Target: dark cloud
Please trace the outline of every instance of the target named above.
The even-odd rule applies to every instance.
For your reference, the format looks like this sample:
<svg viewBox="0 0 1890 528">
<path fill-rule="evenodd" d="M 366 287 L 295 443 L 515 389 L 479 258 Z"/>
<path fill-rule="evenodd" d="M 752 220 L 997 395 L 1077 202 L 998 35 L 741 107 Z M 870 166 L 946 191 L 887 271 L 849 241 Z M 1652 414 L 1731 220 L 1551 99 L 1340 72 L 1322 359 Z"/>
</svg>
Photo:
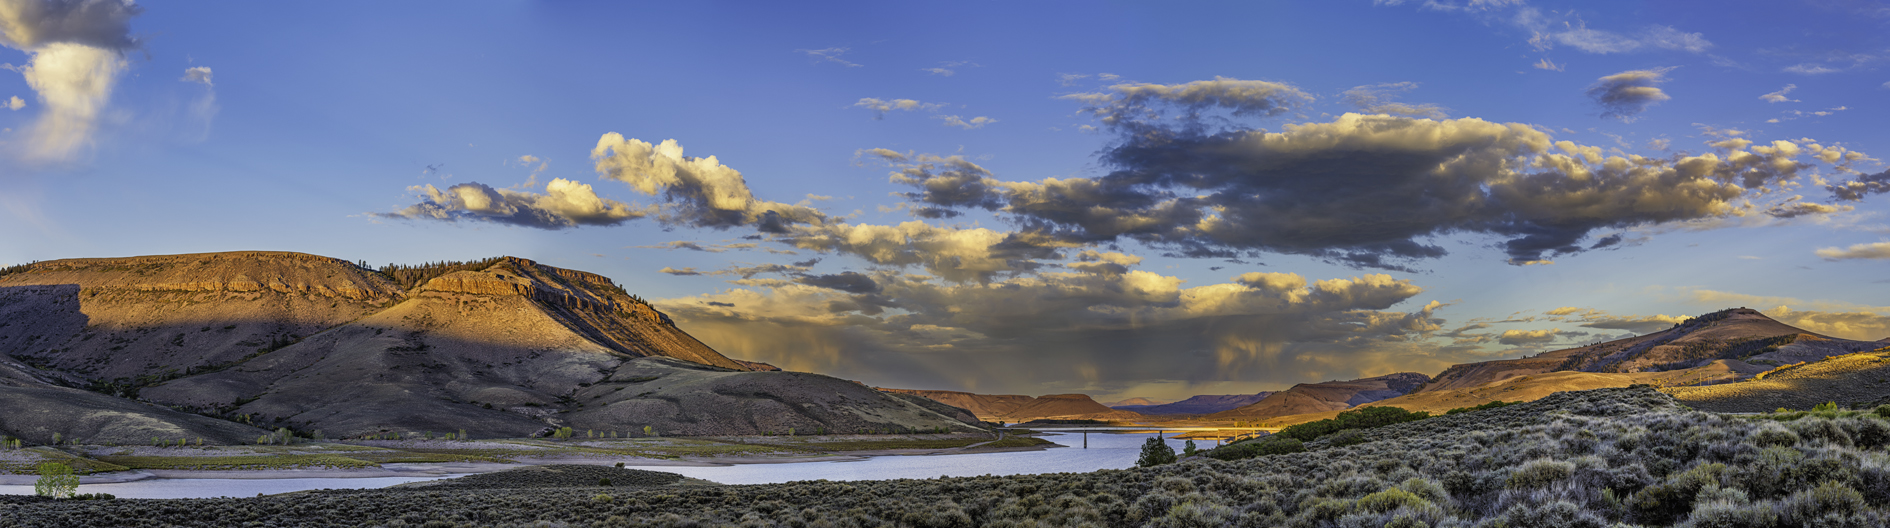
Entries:
<svg viewBox="0 0 1890 528">
<path fill-rule="evenodd" d="M 1434 120 L 1395 116 L 1346 114 L 1331 121 L 1284 125 L 1284 131 L 1228 130 L 1211 133 L 1187 120 L 1169 120 L 1156 111 L 1097 111 L 1121 134 L 1119 142 L 1104 151 L 1101 159 L 1116 170 L 1102 177 L 1003 182 L 982 171 L 959 170 L 951 195 L 922 188 L 941 172 L 935 168 L 898 180 L 922 189 L 906 196 L 929 207 L 997 209 L 1020 227 L 1016 234 L 1046 248 L 1136 240 L 1185 258 L 1239 258 L 1265 252 L 1308 255 L 1351 266 L 1411 271 L 1411 263 L 1448 254 L 1435 239 L 1456 234 L 1494 235 L 1512 263 L 1525 264 L 1626 243 L 1618 234 L 1588 240 L 1594 231 L 1739 215 L 1749 191 L 1793 179 L 1809 164 L 1795 159 L 1809 152 L 1791 142 L 1721 144 L 1720 152 L 1655 158 L 1606 154 L 1602 148 L 1557 140 L 1537 127 L 1469 118 Z M 1160 96 L 1095 96 L 1098 100 L 1141 109 L 1158 107 Z M 1207 98 L 1188 98 L 1172 103 L 1190 113 Z M 917 157 L 898 155 L 909 164 Z"/>
<path fill-rule="evenodd" d="M 824 275 L 805 275 L 797 278 L 796 282 L 812 286 L 859 294 L 877 293 L 882 289 L 871 277 L 855 272 L 847 271 L 838 274 Z"/>
<path fill-rule="evenodd" d="M 385 218 L 436 220 L 454 222 L 462 220 L 481 221 L 552 230 L 581 226 L 613 226 L 647 215 L 649 211 L 634 209 L 624 203 L 598 197 L 589 185 L 562 179 L 555 179 L 546 185 L 546 194 L 495 188 L 475 182 L 456 185 L 442 191 L 430 185 L 411 188 L 421 196 L 421 202 L 392 213 L 369 213 L 373 216 Z"/>
<path fill-rule="evenodd" d="M 1876 174 L 1861 175 L 1852 181 L 1827 185 L 1827 189 L 1836 197 L 1841 200 L 1852 201 L 1860 201 L 1870 195 L 1890 192 L 1890 169 Z"/>
<path fill-rule="evenodd" d="M 1630 122 L 1648 107 L 1671 98 L 1656 86 L 1666 80 L 1663 76 L 1673 68 L 1662 68 L 1650 70 L 1633 70 L 1602 77 L 1587 90 L 1587 95 L 1603 109 L 1602 117 L 1615 118 Z"/>
<path fill-rule="evenodd" d="M 129 1 L 109 0 L 0 0 L 0 44 L 20 49 L 32 49 L 59 43 L 69 43 L 104 49 L 123 51 L 138 48 L 141 43 L 130 35 L 128 25 L 130 19 L 141 13 L 143 8 Z"/>
<path fill-rule="evenodd" d="M 1211 112 L 1223 111 L 1235 116 L 1276 116 L 1298 108 L 1313 98 L 1292 85 L 1274 82 L 1217 77 L 1211 80 L 1172 85 L 1141 83 L 1116 84 L 1102 92 L 1070 94 L 1062 97 L 1085 103 L 1084 112 L 1091 114 L 1107 126 L 1128 129 L 1145 129 L 1172 118 L 1194 130 L 1206 125 Z M 1181 115 L 1169 116 L 1166 110 L 1179 110 Z"/>
<path fill-rule="evenodd" d="M 692 241 L 673 241 L 662 244 L 631 247 L 638 248 L 676 250 L 680 249 L 713 253 L 718 253 L 730 250 L 744 250 L 757 248 L 757 244 L 753 243 L 718 244 L 703 244 Z"/>
<path fill-rule="evenodd" d="M 1437 303 L 1405 311 L 1387 311 L 1422 292 L 1414 284 L 1382 275 L 1315 281 L 1291 273 L 1249 273 L 1227 283 L 1181 288 L 1181 279 L 1133 269 L 1120 273 L 1044 273 L 983 283 L 957 283 L 887 271 L 865 274 L 880 288 L 876 294 L 856 294 L 798 281 L 657 302 L 660 307 L 717 350 L 790 368 L 828 373 L 879 385 L 1035 394 L 1098 390 L 1160 380 L 1195 384 L 1228 383 L 1252 390 L 1311 379 L 1348 379 L 1404 370 L 1430 372 L 1479 357 L 1475 351 L 1442 348 L 1421 342 L 1442 322 L 1431 314 Z M 1123 266 L 1134 257 L 1097 251 L 1077 262 Z M 709 307 L 705 302 L 736 304 L 741 310 Z"/>
</svg>

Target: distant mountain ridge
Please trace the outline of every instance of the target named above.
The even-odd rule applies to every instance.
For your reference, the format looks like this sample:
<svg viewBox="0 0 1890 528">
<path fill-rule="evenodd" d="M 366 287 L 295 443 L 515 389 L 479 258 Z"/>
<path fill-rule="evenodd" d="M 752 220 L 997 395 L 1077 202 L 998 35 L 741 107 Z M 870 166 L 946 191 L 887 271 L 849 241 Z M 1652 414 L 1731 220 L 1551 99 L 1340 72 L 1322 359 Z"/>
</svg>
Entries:
<svg viewBox="0 0 1890 528">
<path fill-rule="evenodd" d="M 1144 419 L 1143 414 L 1113 409 L 1096 402 L 1085 394 L 1062 394 L 1034 397 L 1022 395 L 986 395 L 956 391 L 879 388 L 884 392 L 924 397 L 941 403 L 970 411 L 983 421 L 1023 422 L 1040 419 L 1125 421 Z"/>
<path fill-rule="evenodd" d="M 1869 350 L 1879 347 L 1879 342 L 1846 340 L 1812 333 L 1775 321 L 1755 310 L 1736 308 L 1714 312 L 1686 320 L 1667 330 L 1618 340 L 1555 351 L 1513 360 L 1499 360 L 1451 366 L 1420 391 L 1432 391 L 1473 388 L 1509 378 L 1559 371 L 1610 373 L 1654 372 L 1687 369 L 1722 360 L 1774 366 Z"/>
<path fill-rule="evenodd" d="M 1275 392 L 1272 391 L 1243 395 L 1196 395 L 1181 401 L 1166 404 L 1116 405 L 1110 406 L 1115 409 L 1155 415 L 1192 414 L 1210 414 L 1230 410 L 1259 402 Z"/>
<path fill-rule="evenodd" d="M 1412 393 L 1432 380 L 1428 375 L 1412 372 L 1403 372 L 1368 378 L 1296 385 L 1286 390 L 1270 394 L 1258 402 L 1232 409 L 1211 414 L 1204 418 L 1213 420 L 1249 420 L 1308 413 L 1347 409 Z"/>
</svg>

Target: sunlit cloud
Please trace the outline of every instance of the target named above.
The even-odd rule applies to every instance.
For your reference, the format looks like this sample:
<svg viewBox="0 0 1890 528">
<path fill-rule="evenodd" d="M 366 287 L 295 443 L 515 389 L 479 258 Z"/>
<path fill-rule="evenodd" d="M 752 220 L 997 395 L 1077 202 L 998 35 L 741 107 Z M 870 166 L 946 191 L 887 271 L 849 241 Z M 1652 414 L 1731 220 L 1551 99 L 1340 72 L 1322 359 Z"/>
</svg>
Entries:
<svg viewBox="0 0 1890 528">
<path fill-rule="evenodd" d="M 0 0 L 0 45 L 24 51 L 32 58 L 27 65 L 16 68 L 40 101 L 40 116 L 26 131 L 29 139 L 20 155 L 31 162 L 58 162 L 72 160 L 92 143 L 100 117 L 122 72 L 129 66 L 123 54 L 141 45 L 129 35 L 128 22 L 142 11 L 140 7 L 128 1 L 99 0 L 68 2 L 45 2 L 33 0 Z M 18 107 L 10 100 L 6 104 L 17 111 Z"/>
</svg>

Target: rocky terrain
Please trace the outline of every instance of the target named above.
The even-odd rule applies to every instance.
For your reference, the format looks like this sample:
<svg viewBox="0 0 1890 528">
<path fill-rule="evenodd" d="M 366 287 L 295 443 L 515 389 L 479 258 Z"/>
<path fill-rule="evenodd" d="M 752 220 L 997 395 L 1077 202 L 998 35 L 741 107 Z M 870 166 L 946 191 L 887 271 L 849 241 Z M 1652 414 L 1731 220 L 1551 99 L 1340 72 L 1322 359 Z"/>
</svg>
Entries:
<svg viewBox="0 0 1890 528">
<path fill-rule="evenodd" d="M 0 348 L 14 364 L 11 386 L 30 388 L 38 400 L 92 401 L 129 417 L 182 428 L 162 437 L 202 437 L 211 442 L 256 438 L 256 427 L 347 437 L 462 430 L 476 437 L 521 436 L 564 426 L 630 431 L 649 426 L 668 434 L 760 434 L 777 425 L 877 430 L 969 428 L 949 407 L 930 407 L 865 389 L 851 382 L 726 358 L 674 326 L 670 319 L 605 277 L 514 258 L 376 270 L 333 258 L 287 252 L 237 252 L 106 259 L 72 259 L 36 263 L 0 276 Z M 0 432 L 46 444 L 56 432 L 66 438 L 101 438 L 96 427 L 38 419 L 53 403 L 0 407 Z M 235 428 L 221 433 L 202 429 L 212 423 Z M 206 415 L 191 417 L 150 403 Z"/>
</svg>

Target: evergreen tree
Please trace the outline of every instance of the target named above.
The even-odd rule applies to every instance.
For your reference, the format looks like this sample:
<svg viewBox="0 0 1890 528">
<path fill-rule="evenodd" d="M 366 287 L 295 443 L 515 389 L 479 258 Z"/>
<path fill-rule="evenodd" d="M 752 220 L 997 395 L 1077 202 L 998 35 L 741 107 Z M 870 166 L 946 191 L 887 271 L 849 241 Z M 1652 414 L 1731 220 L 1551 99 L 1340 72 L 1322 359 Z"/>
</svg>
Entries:
<svg viewBox="0 0 1890 528">
<path fill-rule="evenodd" d="M 1141 450 L 1141 454 L 1136 463 L 1137 467 L 1149 467 L 1176 462 L 1177 457 L 1173 448 L 1168 446 L 1160 435 L 1147 439 Z"/>
</svg>

